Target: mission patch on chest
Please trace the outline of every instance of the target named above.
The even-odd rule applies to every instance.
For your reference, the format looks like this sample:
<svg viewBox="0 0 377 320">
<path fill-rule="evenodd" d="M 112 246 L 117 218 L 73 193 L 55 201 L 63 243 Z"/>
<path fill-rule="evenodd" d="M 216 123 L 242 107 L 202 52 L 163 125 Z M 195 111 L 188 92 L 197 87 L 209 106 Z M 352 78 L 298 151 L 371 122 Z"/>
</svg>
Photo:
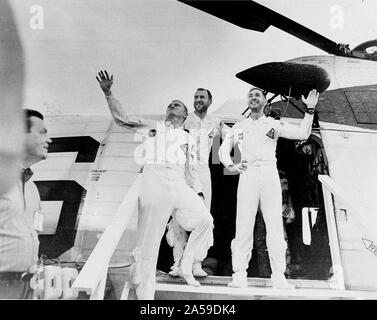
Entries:
<svg viewBox="0 0 377 320">
<path fill-rule="evenodd" d="M 273 128 L 271 128 L 266 135 L 268 137 L 272 139 L 276 138 L 275 137 L 275 129 Z"/>
</svg>

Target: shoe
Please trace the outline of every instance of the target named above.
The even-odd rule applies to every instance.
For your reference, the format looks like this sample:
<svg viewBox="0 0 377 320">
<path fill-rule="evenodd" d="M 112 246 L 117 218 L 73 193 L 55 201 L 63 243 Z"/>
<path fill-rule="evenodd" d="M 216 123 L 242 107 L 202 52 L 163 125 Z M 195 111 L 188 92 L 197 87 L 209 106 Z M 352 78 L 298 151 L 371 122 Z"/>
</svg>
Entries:
<svg viewBox="0 0 377 320">
<path fill-rule="evenodd" d="M 179 276 L 183 278 L 185 280 L 187 284 L 193 286 L 198 287 L 200 286 L 200 282 L 199 282 L 194 278 L 193 274 L 184 274 L 180 268 L 179 272 Z"/>
<path fill-rule="evenodd" d="M 193 270 L 193 275 L 196 277 L 205 277 L 209 275 L 202 269 L 202 265 L 200 261 L 198 262 L 194 262 L 192 272 Z"/>
<path fill-rule="evenodd" d="M 169 273 L 170 276 L 175 277 L 179 277 L 179 274 L 180 268 L 175 266 L 173 266 L 172 265 L 171 270 Z"/>
<path fill-rule="evenodd" d="M 200 285 L 200 283 L 196 280 L 195 279 L 192 273 L 193 261 L 192 259 L 183 259 L 181 262 L 181 267 L 179 272 L 179 276 L 183 278 L 187 283 L 187 284 L 192 286 L 199 287 Z"/>
<path fill-rule="evenodd" d="M 272 288 L 277 289 L 295 289 L 295 286 L 294 286 L 290 284 L 289 283 L 283 274 L 275 275 L 272 274 L 271 276 L 272 284 Z"/>
<path fill-rule="evenodd" d="M 247 275 L 246 271 L 238 271 L 232 274 L 232 282 L 228 284 L 229 287 L 240 288 L 248 288 Z"/>
</svg>

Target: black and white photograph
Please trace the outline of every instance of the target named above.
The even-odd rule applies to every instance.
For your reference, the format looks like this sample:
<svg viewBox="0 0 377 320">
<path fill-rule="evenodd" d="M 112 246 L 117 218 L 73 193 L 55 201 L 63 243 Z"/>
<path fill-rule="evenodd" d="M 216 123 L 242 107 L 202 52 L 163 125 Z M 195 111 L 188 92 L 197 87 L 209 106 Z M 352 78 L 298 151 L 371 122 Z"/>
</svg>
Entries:
<svg viewBox="0 0 377 320">
<path fill-rule="evenodd" d="M 237 317 L 237 300 L 377 300 L 377 82 L 377 1 L 370 0 L 0 0 L 0 194 L 0 300 L 144 300 L 135 313 L 142 317 L 217 316 Z"/>
</svg>

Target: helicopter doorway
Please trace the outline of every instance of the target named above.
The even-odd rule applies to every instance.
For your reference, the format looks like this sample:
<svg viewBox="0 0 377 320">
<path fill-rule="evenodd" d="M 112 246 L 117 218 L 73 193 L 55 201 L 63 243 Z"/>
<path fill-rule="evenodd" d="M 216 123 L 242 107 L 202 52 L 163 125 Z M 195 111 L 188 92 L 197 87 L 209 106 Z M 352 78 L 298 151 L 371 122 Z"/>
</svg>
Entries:
<svg viewBox="0 0 377 320">
<path fill-rule="evenodd" d="M 285 226 L 287 244 L 288 248 L 286 256 L 287 265 L 286 277 L 291 279 L 328 280 L 332 275 L 332 265 L 326 217 L 321 184 L 318 180 L 318 174 L 327 174 L 327 162 L 321 139 L 317 135 L 312 135 L 305 143 L 291 140 L 279 139 L 277 149 L 277 165 L 281 177 L 287 184 L 294 216 L 283 218 Z M 208 258 L 203 262 L 209 261 L 209 271 L 218 276 L 231 276 L 232 272 L 231 255 L 231 242 L 235 235 L 236 205 L 237 188 L 239 176 L 226 173 L 224 167 L 219 163 L 217 154 L 218 148 L 215 143 L 212 153 L 210 164 L 212 184 L 212 199 L 211 212 L 214 218 L 214 245 L 209 251 Z M 269 278 L 271 271 L 265 239 L 266 233 L 262 212 L 257 213 L 254 231 L 254 246 L 248 270 L 248 277 Z M 237 150 L 234 156 L 237 163 Z"/>
</svg>

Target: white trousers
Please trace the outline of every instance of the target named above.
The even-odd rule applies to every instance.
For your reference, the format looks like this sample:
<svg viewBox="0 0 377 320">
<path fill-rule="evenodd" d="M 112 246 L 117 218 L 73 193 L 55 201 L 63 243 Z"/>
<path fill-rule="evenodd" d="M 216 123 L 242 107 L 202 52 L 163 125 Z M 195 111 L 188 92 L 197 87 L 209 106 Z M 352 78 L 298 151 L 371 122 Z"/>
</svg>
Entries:
<svg viewBox="0 0 377 320">
<path fill-rule="evenodd" d="M 247 270 L 251 257 L 253 246 L 253 233 L 256 214 L 259 204 L 266 226 L 266 242 L 268 250 L 271 268 L 273 274 L 283 274 L 286 267 L 285 259 L 286 245 L 284 238 L 284 232 L 282 216 L 282 195 L 280 182 L 278 172 L 275 165 L 268 165 L 264 166 L 251 166 L 243 173 L 240 176 L 237 193 L 236 235 L 231 244 L 232 254 L 232 264 L 234 272 Z"/>
<path fill-rule="evenodd" d="M 158 255 L 161 239 L 163 236 L 169 218 L 174 211 L 178 222 L 185 229 L 191 232 L 186 245 L 182 258 L 188 261 L 196 259 L 202 260 L 206 257 L 208 249 L 213 243 L 213 219 L 203 202 L 191 188 L 186 183 L 184 175 L 173 170 L 160 166 L 149 165 L 144 167 L 142 184 L 139 199 L 139 210 L 137 240 L 137 244 L 133 254 L 135 261 L 132 277 L 132 281 L 136 289 L 136 294 L 139 299 L 154 299 L 156 280 L 156 268 Z"/>
<path fill-rule="evenodd" d="M 173 215 L 171 220 L 168 225 L 168 231 L 166 236 L 168 244 L 173 247 L 174 267 L 179 267 L 180 263 L 187 240 L 188 237 L 186 231 L 191 231 L 184 228 L 183 224 L 179 222 L 175 215 Z M 209 168 L 208 164 L 198 164 L 197 168 L 200 181 L 202 185 L 203 189 L 203 194 L 205 198 L 204 202 L 208 210 L 210 210 L 212 190 L 211 189 L 211 177 Z M 190 215 L 185 218 L 190 220 Z M 195 259 L 195 261 L 202 261 L 205 257 L 202 260 Z"/>
</svg>

